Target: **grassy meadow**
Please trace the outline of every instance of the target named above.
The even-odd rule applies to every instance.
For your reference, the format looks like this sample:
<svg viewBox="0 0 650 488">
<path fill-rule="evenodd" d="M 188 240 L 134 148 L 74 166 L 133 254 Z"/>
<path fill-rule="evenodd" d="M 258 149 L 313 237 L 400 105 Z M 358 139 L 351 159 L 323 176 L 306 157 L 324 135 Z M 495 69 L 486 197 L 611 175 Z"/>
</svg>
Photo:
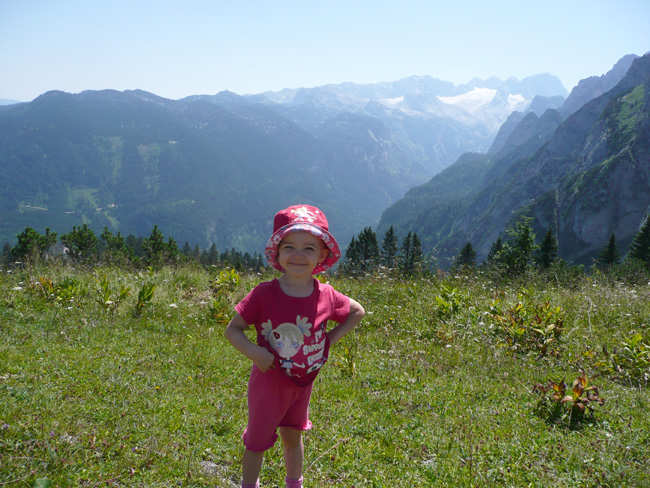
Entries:
<svg viewBox="0 0 650 488">
<path fill-rule="evenodd" d="M 305 436 L 305 487 L 387 487 L 470 486 L 593 487 L 650 486 L 650 396 L 647 384 L 650 371 L 650 276 L 625 283 L 604 275 L 537 275 L 506 282 L 475 272 L 401 280 L 382 273 L 362 278 L 326 277 L 336 288 L 360 301 L 368 312 L 361 326 L 332 349 L 329 362 L 316 381 L 310 410 L 314 429 Z M 53 265 L 0 272 L 0 487 L 80 486 L 239 487 L 242 430 L 246 422 L 246 385 L 250 364 L 225 339 L 223 332 L 234 304 L 260 280 L 272 277 L 187 266 L 149 270 Z M 262 487 L 284 487 L 284 468 L 279 444 L 268 452 L 262 471 Z M 573 383 L 583 373 L 586 384 Z"/>
</svg>

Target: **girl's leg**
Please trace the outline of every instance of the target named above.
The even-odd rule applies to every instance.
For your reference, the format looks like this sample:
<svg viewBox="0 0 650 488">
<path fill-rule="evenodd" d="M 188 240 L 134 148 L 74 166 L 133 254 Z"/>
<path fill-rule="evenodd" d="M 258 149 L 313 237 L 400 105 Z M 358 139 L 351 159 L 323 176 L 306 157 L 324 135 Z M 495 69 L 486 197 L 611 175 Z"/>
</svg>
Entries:
<svg viewBox="0 0 650 488">
<path fill-rule="evenodd" d="M 302 474 L 304 454 L 304 447 L 302 439 L 302 431 L 287 427 L 280 427 L 279 431 L 282 440 L 287 477 L 287 483 L 289 487 L 289 480 L 296 482 L 302 478 Z M 302 486 L 302 484 L 294 484 L 294 486 Z"/>
<path fill-rule="evenodd" d="M 259 474 L 261 469 L 264 453 L 262 452 L 251 451 L 246 448 L 242 460 L 242 486 L 248 485 L 249 486 L 259 486 L 258 483 Z"/>
</svg>

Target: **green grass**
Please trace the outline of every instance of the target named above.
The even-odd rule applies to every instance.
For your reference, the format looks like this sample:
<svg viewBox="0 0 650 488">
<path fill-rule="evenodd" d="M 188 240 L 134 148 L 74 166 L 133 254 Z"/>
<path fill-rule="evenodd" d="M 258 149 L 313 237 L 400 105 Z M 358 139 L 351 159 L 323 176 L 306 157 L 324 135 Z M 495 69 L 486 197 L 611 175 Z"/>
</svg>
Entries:
<svg viewBox="0 0 650 488">
<path fill-rule="evenodd" d="M 607 367 L 613 354 L 636 331 L 649 341 L 650 279 L 631 285 L 599 277 L 579 277 L 566 284 L 536 276 L 519 283 L 499 283 L 479 274 L 401 281 L 382 275 L 360 279 L 331 277 L 333 286 L 363 303 L 368 313 L 360 327 L 337 345 L 314 387 L 311 410 L 314 429 L 306 435 L 305 486 L 366 487 L 459 486 L 646 486 L 650 485 L 650 397 L 644 378 Z M 227 343 L 222 333 L 234 305 L 262 276 L 242 276 L 240 284 L 222 288 L 216 298 L 210 285 L 219 272 L 187 267 L 138 272 L 109 267 L 92 271 L 59 265 L 0 273 L 0 486 L 32 487 L 46 479 L 54 486 L 239 486 L 241 434 L 246 422 L 246 385 L 250 364 Z M 552 354 L 541 355 L 536 350 L 514 352 L 496 331 L 488 312 L 496 297 L 506 308 L 518 302 L 522 291 L 531 303 L 549 302 L 564 312 L 563 332 Z M 572 381 L 583 369 L 606 402 L 583 422 L 554 421 L 536 412 L 537 397 L 531 387 L 548 379 Z M 262 486 L 283 486 L 284 466 L 278 445 L 267 453 L 262 473 Z M 100 277 L 106 276 L 115 292 L 128 285 L 131 295 L 115 308 L 101 303 L 97 289 Z M 157 283 L 152 301 L 138 317 L 133 314 L 139 290 L 147 280 Z M 52 280 L 51 294 L 34 282 Z"/>
</svg>

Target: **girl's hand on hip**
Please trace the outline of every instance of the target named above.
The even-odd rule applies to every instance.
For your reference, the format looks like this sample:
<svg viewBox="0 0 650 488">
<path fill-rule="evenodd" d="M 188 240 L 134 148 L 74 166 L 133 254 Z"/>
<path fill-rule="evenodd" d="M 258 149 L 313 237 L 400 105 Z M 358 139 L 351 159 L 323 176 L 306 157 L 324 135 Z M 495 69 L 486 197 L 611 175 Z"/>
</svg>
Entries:
<svg viewBox="0 0 650 488">
<path fill-rule="evenodd" d="M 253 360 L 254 363 L 260 371 L 265 372 L 274 367 L 275 357 L 273 354 L 263 347 L 259 347 L 259 351 L 256 356 Z"/>
</svg>

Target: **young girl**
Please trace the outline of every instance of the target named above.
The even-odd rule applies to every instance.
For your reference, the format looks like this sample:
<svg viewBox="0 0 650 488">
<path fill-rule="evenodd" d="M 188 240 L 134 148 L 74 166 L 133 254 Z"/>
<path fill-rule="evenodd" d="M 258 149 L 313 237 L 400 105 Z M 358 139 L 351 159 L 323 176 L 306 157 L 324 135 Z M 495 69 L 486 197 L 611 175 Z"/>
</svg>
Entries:
<svg viewBox="0 0 650 488">
<path fill-rule="evenodd" d="M 286 488 L 302 487 L 303 452 L 302 432 L 311 428 L 308 410 L 313 381 L 328 358 L 329 348 L 355 327 L 365 314 L 363 307 L 357 302 L 315 279 L 312 275 L 330 268 L 341 256 L 338 244 L 328 230 L 328 223 L 324 213 L 315 207 L 307 205 L 295 205 L 280 211 L 274 217 L 273 233 L 266 245 L 265 254 L 269 262 L 282 273 L 280 278 L 258 284 L 235 308 L 236 314 L 227 326 L 226 336 L 233 346 L 253 362 L 248 385 L 248 400 L 249 420 L 242 438 L 246 449 L 242 461 L 242 487 L 258 487 L 264 452 L 275 444 L 278 429 L 282 440 L 286 471 Z M 254 324 L 257 332 L 257 345 L 250 342 L 243 332 L 250 324 Z M 326 330 L 328 319 L 339 323 L 331 331 Z"/>
</svg>

